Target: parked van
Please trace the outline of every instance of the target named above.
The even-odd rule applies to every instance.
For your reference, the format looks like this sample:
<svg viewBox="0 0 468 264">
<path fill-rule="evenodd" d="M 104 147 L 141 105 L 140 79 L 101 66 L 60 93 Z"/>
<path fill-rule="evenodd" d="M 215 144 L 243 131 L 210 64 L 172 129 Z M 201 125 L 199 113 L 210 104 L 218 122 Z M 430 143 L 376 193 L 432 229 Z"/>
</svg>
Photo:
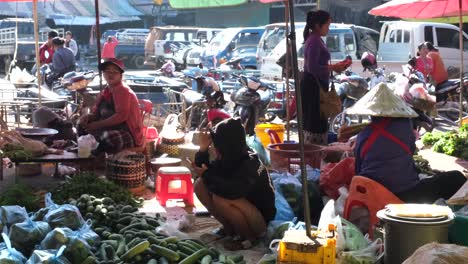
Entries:
<svg viewBox="0 0 468 264">
<path fill-rule="evenodd" d="M 264 31 L 264 27 L 251 27 L 249 28 L 231 28 L 225 29 L 218 33 L 210 42 L 201 55 L 201 61 L 204 66 L 210 68 L 217 68 L 222 60 L 228 60 L 232 58 L 233 51 L 238 47 L 249 45 L 257 45 Z M 242 60 L 241 65 L 248 68 L 257 68 L 257 61 L 252 61 L 246 62 Z"/>
<path fill-rule="evenodd" d="M 283 21 L 282 23 L 278 23 L 270 24 L 265 26 L 265 30 L 259 42 L 256 56 L 257 60 L 257 69 L 261 70 L 261 67 L 263 63 L 263 59 L 278 45 L 278 43 L 286 37 L 286 25 Z M 295 31 L 302 35 L 303 28 L 305 27 L 306 22 L 299 22 L 295 24 Z"/>
<path fill-rule="evenodd" d="M 190 44 L 196 37 L 196 33 L 198 32 L 198 28 L 190 27 L 182 27 L 167 26 L 163 27 L 152 27 L 146 39 L 145 46 L 145 65 L 160 68 L 166 59 L 172 59 L 173 53 L 178 50 Z"/>
<path fill-rule="evenodd" d="M 324 37 L 322 37 L 330 52 L 332 62 L 345 59 L 348 55 L 352 57 L 353 61 L 353 70 L 357 72 L 362 72 L 362 67 L 359 60 L 362 54 L 366 51 L 376 54 L 378 47 L 378 41 L 379 33 L 372 29 L 355 25 L 331 23 L 328 35 Z M 286 53 L 286 37 L 270 52 L 270 54 L 262 60 L 261 74 L 263 78 L 278 80 L 282 78 L 282 68 L 276 63 L 281 56 Z M 298 56 L 298 65 L 301 72 L 303 68 L 303 35 L 302 30 L 296 30 L 296 45 Z"/>
<path fill-rule="evenodd" d="M 446 67 L 452 66 L 458 68 L 460 67 L 459 31 L 459 28 L 450 24 L 430 22 L 389 21 L 384 23 L 381 29 L 379 42 L 378 61 L 389 62 L 395 62 L 406 63 L 411 58 L 416 56 L 418 45 L 426 41 L 430 41 L 439 51 Z M 463 32 L 464 38 L 464 57 L 468 59 L 468 35 Z M 465 64 L 464 71 L 468 71 L 468 64 Z"/>
</svg>

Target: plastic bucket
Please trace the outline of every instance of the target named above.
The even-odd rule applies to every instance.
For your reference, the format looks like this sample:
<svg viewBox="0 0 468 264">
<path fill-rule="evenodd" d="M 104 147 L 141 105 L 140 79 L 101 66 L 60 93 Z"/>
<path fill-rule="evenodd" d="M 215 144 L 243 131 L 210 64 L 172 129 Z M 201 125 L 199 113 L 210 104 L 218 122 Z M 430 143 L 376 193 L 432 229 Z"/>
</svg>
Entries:
<svg viewBox="0 0 468 264">
<path fill-rule="evenodd" d="M 272 143 L 268 134 L 266 131 L 268 129 L 272 130 L 277 133 L 281 142 L 273 142 L 276 143 L 282 143 L 283 141 L 285 130 L 285 126 L 282 124 L 276 124 L 264 123 L 262 124 L 258 124 L 255 128 L 255 132 L 257 136 L 260 140 L 262 144 L 266 149 L 269 144 L 273 144 Z"/>
</svg>

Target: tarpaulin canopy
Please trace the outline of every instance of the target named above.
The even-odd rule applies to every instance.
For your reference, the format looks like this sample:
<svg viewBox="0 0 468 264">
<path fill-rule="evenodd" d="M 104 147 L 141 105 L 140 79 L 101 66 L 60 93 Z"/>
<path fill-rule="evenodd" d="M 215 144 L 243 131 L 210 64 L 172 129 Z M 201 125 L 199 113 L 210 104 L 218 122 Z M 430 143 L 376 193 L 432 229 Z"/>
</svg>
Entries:
<svg viewBox="0 0 468 264">
<path fill-rule="evenodd" d="M 247 3 L 247 0 L 199 0 L 195 1 L 179 0 L 169 0 L 169 3 L 172 8 L 179 9 L 203 8 L 233 6 L 242 4 Z"/>
</svg>

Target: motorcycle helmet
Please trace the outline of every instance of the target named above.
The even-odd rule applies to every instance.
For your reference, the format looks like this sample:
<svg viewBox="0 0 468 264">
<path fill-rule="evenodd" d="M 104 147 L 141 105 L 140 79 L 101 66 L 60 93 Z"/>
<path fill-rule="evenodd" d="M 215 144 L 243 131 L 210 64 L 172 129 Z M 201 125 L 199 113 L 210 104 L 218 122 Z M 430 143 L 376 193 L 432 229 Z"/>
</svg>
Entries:
<svg viewBox="0 0 468 264">
<path fill-rule="evenodd" d="M 368 70 L 371 71 L 376 69 L 377 67 L 377 62 L 375 56 L 371 53 L 366 51 L 366 52 L 363 53 L 361 59 L 361 63 L 364 70 L 364 71 Z"/>
<path fill-rule="evenodd" d="M 219 91 L 214 91 L 210 93 L 209 93 L 206 98 L 208 102 L 209 101 L 212 102 L 214 107 L 218 108 L 222 108 L 226 103 L 223 92 Z"/>
</svg>

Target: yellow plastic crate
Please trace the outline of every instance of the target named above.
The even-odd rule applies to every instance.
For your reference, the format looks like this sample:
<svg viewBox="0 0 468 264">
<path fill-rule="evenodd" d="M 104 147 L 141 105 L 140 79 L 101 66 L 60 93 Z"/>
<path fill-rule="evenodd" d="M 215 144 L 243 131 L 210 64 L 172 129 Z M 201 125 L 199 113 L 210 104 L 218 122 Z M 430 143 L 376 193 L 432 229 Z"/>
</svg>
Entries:
<svg viewBox="0 0 468 264">
<path fill-rule="evenodd" d="M 278 259 L 277 263 L 285 264 L 286 263 L 292 264 L 296 263 L 307 264 L 335 264 L 336 260 L 336 237 L 334 232 L 317 232 L 313 233 L 314 239 L 307 237 L 305 230 L 288 230 L 279 244 L 278 251 Z"/>
</svg>

